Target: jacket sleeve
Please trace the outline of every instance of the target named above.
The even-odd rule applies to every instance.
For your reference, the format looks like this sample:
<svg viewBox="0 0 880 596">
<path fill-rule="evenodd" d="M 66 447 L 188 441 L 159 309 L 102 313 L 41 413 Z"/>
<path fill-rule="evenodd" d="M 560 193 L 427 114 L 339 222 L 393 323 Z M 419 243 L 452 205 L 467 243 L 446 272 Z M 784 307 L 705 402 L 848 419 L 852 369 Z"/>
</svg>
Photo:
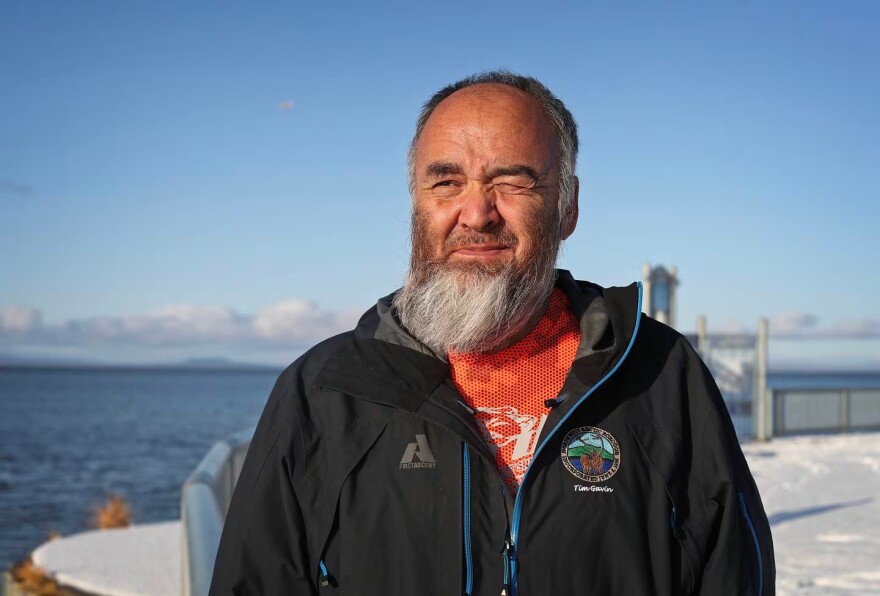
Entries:
<svg viewBox="0 0 880 596">
<path fill-rule="evenodd" d="M 249 448 L 227 514 L 214 567 L 209 596 L 235 596 L 312 595 L 316 593 L 311 576 L 303 517 L 292 483 L 293 474 L 292 439 L 298 424 L 291 402 L 290 383 L 284 382 L 286 373 L 279 378 L 262 414 Z"/>
<path fill-rule="evenodd" d="M 771 531 L 758 490 L 741 449 L 729 414 L 720 392 L 709 370 L 697 354 L 694 353 L 688 364 L 687 381 L 689 393 L 692 399 L 697 394 L 708 406 L 701 428 L 693 429 L 700 434 L 695 461 L 702 488 L 702 506 L 704 514 L 704 561 L 698 593 L 702 595 L 743 595 L 770 596 L 775 594 L 775 563 Z"/>
</svg>

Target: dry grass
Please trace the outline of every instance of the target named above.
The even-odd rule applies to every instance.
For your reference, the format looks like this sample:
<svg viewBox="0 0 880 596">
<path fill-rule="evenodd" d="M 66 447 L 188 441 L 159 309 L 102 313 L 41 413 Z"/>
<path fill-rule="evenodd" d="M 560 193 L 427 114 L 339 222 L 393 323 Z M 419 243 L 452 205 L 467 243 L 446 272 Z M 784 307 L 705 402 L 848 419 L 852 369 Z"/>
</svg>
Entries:
<svg viewBox="0 0 880 596">
<path fill-rule="evenodd" d="M 130 506 L 126 500 L 120 495 L 112 495 L 102 507 L 95 508 L 91 523 L 91 527 L 99 529 L 120 528 L 130 526 L 132 521 L 131 516 Z"/>
<path fill-rule="evenodd" d="M 30 596 L 76 596 L 77 592 L 59 586 L 46 571 L 34 564 L 29 555 L 13 565 L 10 569 L 10 574 L 20 590 Z M 130 505 L 121 495 L 111 495 L 103 506 L 94 508 L 90 526 L 97 529 L 120 528 L 130 526 L 132 519 Z M 50 531 L 48 537 L 49 541 L 61 538 L 61 533 Z"/>
<path fill-rule="evenodd" d="M 17 584 L 18 588 L 26 594 L 36 596 L 73 596 L 72 592 L 60 587 L 42 568 L 35 566 L 29 556 L 13 565 L 10 570 L 10 574 Z"/>
</svg>

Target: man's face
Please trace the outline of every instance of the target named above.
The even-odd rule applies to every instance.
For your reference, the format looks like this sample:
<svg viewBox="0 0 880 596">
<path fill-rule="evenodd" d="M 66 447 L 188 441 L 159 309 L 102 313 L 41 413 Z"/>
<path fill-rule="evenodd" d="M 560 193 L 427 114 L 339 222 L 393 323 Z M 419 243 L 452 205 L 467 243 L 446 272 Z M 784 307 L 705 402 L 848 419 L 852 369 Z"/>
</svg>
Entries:
<svg viewBox="0 0 880 596">
<path fill-rule="evenodd" d="M 560 220 L 558 213 L 559 185 L 559 156 L 553 131 L 539 104 L 527 95 L 504 85 L 481 84 L 458 91 L 440 103 L 429 118 L 415 147 L 415 182 L 410 272 L 393 301 L 401 321 L 413 335 L 436 352 L 493 352 L 513 344 L 536 323 L 552 291 L 555 275 L 554 265 L 560 243 L 574 228 L 576 209 Z"/>
<path fill-rule="evenodd" d="M 522 272 L 542 248 L 542 238 L 548 225 L 558 226 L 559 176 L 559 150 L 552 125 L 537 101 L 524 93 L 504 85 L 480 84 L 458 91 L 439 104 L 428 120 L 416 145 L 415 172 L 413 266 L 430 263 L 444 269 L 499 271 L 506 266 Z M 563 221 L 560 231 L 563 239 L 574 230 L 574 216 Z"/>
</svg>

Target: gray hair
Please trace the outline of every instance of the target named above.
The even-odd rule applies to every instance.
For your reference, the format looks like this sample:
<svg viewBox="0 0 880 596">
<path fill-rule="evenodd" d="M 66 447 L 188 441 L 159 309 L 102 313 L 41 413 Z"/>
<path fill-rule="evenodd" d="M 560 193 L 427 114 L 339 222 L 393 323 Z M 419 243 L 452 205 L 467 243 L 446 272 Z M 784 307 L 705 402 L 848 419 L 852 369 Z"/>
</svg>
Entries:
<svg viewBox="0 0 880 596">
<path fill-rule="evenodd" d="M 410 145 L 407 158 L 409 191 L 411 196 L 415 197 L 415 152 L 416 145 L 431 114 L 442 101 L 457 91 L 473 85 L 489 83 L 501 84 L 523 91 L 538 101 L 550 120 L 558 138 L 560 161 L 560 187 L 559 208 L 560 222 L 564 215 L 572 209 L 575 189 L 575 172 L 578 149 L 577 123 L 569 110 L 544 84 L 532 77 L 517 74 L 504 69 L 500 69 L 472 75 L 446 86 L 432 95 L 424 105 L 418 117 L 413 138 Z"/>
</svg>

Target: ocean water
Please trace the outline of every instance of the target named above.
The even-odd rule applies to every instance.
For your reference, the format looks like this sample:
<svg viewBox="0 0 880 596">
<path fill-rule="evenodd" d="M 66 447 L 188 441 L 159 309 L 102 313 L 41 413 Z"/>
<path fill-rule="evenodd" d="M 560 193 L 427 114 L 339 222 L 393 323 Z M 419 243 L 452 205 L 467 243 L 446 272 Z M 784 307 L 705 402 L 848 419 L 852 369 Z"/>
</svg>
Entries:
<svg viewBox="0 0 880 596">
<path fill-rule="evenodd" d="M 87 530 L 95 507 L 105 502 L 110 493 L 120 493 L 130 502 L 135 524 L 178 519 L 181 485 L 214 442 L 234 432 L 255 426 L 279 371 L 237 371 L 0 369 L 0 569 L 4 569 L 45 541 L 49 532 L 68 534 Z"/>
</svg>

